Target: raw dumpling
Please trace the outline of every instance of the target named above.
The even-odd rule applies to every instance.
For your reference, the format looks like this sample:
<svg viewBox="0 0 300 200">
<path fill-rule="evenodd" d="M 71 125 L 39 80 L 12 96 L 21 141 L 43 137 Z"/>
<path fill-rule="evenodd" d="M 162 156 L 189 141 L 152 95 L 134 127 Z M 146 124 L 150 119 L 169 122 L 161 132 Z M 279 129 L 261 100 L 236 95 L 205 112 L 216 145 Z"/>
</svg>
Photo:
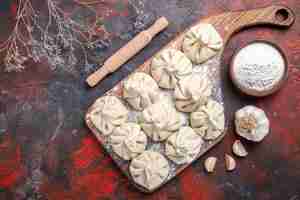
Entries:
<svg viewBox="0 0 300 200">
<path fill-rule="evenodd" d="M 256 142 L 259 142 L 263 140 L 269 133 L 270 127 L 270 123 L 268 118 L 263 110 L 254 106 L 247 106 L 235 112 L 235 125 L 237 134 L 243 137 L 248 140 Z"/>
<path fill-rule="evenodd" d="M 169 137 L 166 143 L 166 154 L 168 158 L 177 164 L 181 164 L 190 163 L 197 156 L 200 151 L 201 147 L 203 143 L 201 136 L 197 135 L 191 127 L 182 127 L 178 132 L 174 134 Z"/>
<path fill-rule="evenodd" d="M 223 132 L 225 128 L 225 122 L 224 109 L 222 105 L 215 101 L 211 100 L 209 100 L 207 104 L 208 105 L 201 106 L 197 111 L 192 113 L 190 118 L 191 122 L 191 126 L 195 131 L 196 133 L 200 135 L 206 140 L 213 140 L 220 136 Z"/>
<path fill-rule="evenodd" d="M 153 78 L 157 81 L 158 85 L 162 88 L 169 89 L 173 89 L 175 86 L 178 80 L 179 79 L 183 77 L 192 73 L 192 64 L 191 62 L 182 52 L 175 49 L 165 49 L 160 53 L 153 58 L 151 66 L 151 73 Z"/>
<path fill-rule="evenodd" d="M 164 156 L 157 152 L 151 151 L 145 151 L 140 155 L 132 160 L 132 161 L 129 168 L 130 173 L 134 181 L 138 184 L 144 187 L 149 190 L 153 190 L 162 184 L 166 179 L 169 173 L 170 168 L 168 162 L 165 158 Z"/>
<path fill-rule="evenodd" d="M 135 109 L 139 111 L 141 111 L 145 108 L 157 101 L 159 98 L 159 88 L 156 82 L 152 78 L 152 77 L 145 73 L 139 72 L 132 74 L 125 82 L 124 85 L 123 96 L 128 103 Z"/>
<path fill-rule="evenodd" d="M 221 37 L 214 27 L 210 24 L 202 23 L 198 25 L 191 28 L 186 34 L 183 40 L 182 49 L 186 56 L 193 62 L 197 64 L 203 63 L 204 62 L 215 56 L 222 47 L 223 45 L 223 41 Z"/>
<path fill-rule="evenodd" d="M 95 104 L 93 105 L 95 109 L 91 112 L 90 117 L 91 121 L 96 128 L 104 135 L 108 135 L 111 134 L 114 128 L 126 122 L 128 118 L 128 110 L 118 98 L 114 96 L 105 96 L 96 100 Z"/>
<path fill-rule="evenodd" d="M 130 160 L 135 157 L 137 156 L 145 150 L 147 143 L 147 137 L 138 124 L 134 123 L 125 123 L 119 127 L 115 128 L 113 132 L 110 136 L 110 143 L 112 146 L 113 151 L 118 155 L 125 160 Z"/>
<path fill-rule="evenodd" d="M 163 101 L 152 105 L 144 110 L 142 113 L 141 120 L 141 124 L 142 128 L 150 138 L 151 138 L 155 141 L 162 141 L 164 140 L 176 131 L 183 125 L 184 121 L 181 114 L 178 112 L 176 110 L 168 101 Z"/>
<path fill-rule="evenodd" d="M 212 93 L 212 84 L 208 77 L 203 75 L 195 74 L 193 74 L 182 79 L 178 82 L 175 88 L 175 91 L 174 95 L 176 100 L 176 107 L 179 111 L 186 112 L 191 112 L 195 111 L 198 107 L 205 104 Z"/>
</svg>

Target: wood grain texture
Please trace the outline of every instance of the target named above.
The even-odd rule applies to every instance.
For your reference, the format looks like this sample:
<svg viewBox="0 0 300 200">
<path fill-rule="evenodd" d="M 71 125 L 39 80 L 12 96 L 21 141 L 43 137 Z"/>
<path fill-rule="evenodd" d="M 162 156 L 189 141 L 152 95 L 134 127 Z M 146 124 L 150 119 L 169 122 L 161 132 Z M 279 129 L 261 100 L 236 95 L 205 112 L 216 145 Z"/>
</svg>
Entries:
<svg viewBox="0 0 300 200">
<path fill-rule="evenodd" d="M 289 8 L 281 6 L 272 6 L 264 8 L 247 11 L 230 12 L 210 17 L 203 19 L 201 19 L 192 26 L 195 26 L 203 22 L 211 24 L 217 29 L 224 41 L 224 46 L 222 50 L 226 47 L 227 42 L 232 34 L 236 33 L 244 28 L 250 28 L 257 25 L 271 25 L 286 28 L 290 27 L 295 20 L 294 15 Z M 129 162 L 125 162 L 121 159 L 119 157 L 111 155 L 116 164 L 134 185 L 142 191 L 148 193 L 153 192 L 175 177 L 175 176 L 170 177 L 157 187 L 151 190 L 142 187 L 134 183 L 129 172 Z M 88 110 L 85 119 L 87 125 L 97 138 L 101 144 L 105 145 L 105 138 L 93 124 L 90 118 L 91 113 L 95 107 L 94 103 Z M 208 151 L 222 141 L 226 134 L 226 131 L 215 140 L 209 142 L 205 142 L 199 153 L 195 158 L 194 161 L 205 154 Z M 187 30 L 180 34 L 173 40 L 160 50 L 157 54 L 168 48 L 175 48 L 181 51 L 182 42 L 185 34 L 189 29 L 188 27 Z M 104 95 L 112 95 L 117 96 L 122 99 L 124 79 L 115 86 Z M 151 75 L 150 71 L 152 58 L 150 58 L 143 64 L 138 67 L 134 72 L 144 72 Z M 220 59 L 223 52 L 224 51 L 220 51 L 218 56 L 212 57 L 213 62 L 217 69 L 221 70 L 221 63 Z M 283 11 L 288 14 L 284 21 L 278 21 L 275 14 L 279 11 Z M 176 170 L 176 176 L 191 164 L 190 163 L 179 166 Z M 122 48 L 125 53 L 126 51 L 126 46 Z"/>
<path fill-rule="evenodd" d="M 29 62 L 30 67 L 21 73 L 0 73 L 0 199 L 46 199 L 51 200 L 62 199 L 83 200 L 122 200 L 126 199 L 135 200 L 145 199 L 150 200 L 195 200 L 283 200 L 297 200 L 300 196 L 299 188 L 300 182 L 300 136 L 299 132 L 300 128 L 300 39 L 300 4 L 299 0 L 146 0 L 136 0 L 135 3 L 144 2 L 143 6 L 135 6 L 147 15 L 153 13 L 162 13 L 172 22 L 166 31 L 156 37 L 146 49 L 116 72 L 102 81 L 95 89 L 89 90 L 85 84 L 85 79 L 92 72 L 79 65 L 72 74 L 66 71 L 52 71 L 46 62 L 35 63 Z M 208 176 L 203 167 L 204 157 L 195 162 L 182 173 L 159 190 L 150 195 L 146 195 L 138 191 L 119 170 L 84 123 L 83 118 L 86 111 L 96 98 L 102 95 L 144 62 L 186 28 L 201 18 L 226 12 L 252 9 L 269 6 L 276 3 L 291 7 L 296 16 L 296 21 L 290 29 L 276 29 L 264 26 L 248 29 L 233 36 L 228 42 L 221 61 L 227 113 L 229 119 L 233 119 L 234 112 L 243 106 L 251 104 L 264 109 L 271 122 L 271 133 L 261 144 L 252 144 L 235 135 L 232 121 L 226 136 L 220 144 L 208 152 L 207 156 L 216 156 L 219 160 L 214 174 Z M 276 94 L 262 99 L 249 98 L 236 91 L 228 77 L 229 62 L 236 49 L 256 39 L 269 40 L 283 48 L 289 62 L 289 78 L 283 88 Z M 100 3 L 95 5 L 109 35 L 110 42 L 108 47 L 99 46 L 100 50 L 91 53 L 92 59 L 97 63 L 108 57 L 127 42 L 129 38 L 139 31 L 141 26 L 134 26 L 137 13 L 127 0 L 113 1 L 99 0 Z M 17 7 L 15 1 L 2 0 L 0 10 L 0 37 L 2 42 L 10 34 L 14 21 L 15 12 Z M 241 139 L 249 153 L 246 159 L 237 159 L 237 169 L 231 173 L 226 172 L 224 166 L 224 153 L 231 153 L 231 146 L 236 139 Z M 64 1 L 69 10 L 77 12 L 73 4 Z"/>
<path fill-rule="evenodd" d="M 244 11 L 238 12 L 228 13 L 210 18 L 206 20 L 209 23 L 213 24 L 220 29 L 221 32 L 224 32 L 223 37 L 225 42 L 229 39 L 232 34 L 239 31 L 244 28 L 250 27 L 256 25 L 275 25 L 283 27 L 289 27 L 295 20 L 293 12 L 289 8 L 282 6 L 278 5 L 260 9 L 256 9 L 251 11 L 245 12 Z M 102 67 L 88 77 L 86 81 L 90 87 L 93 87 L 99 82 L 103 79 L 109 74 L 117 70 L 131 58 L 144 48 L 148 44 L 149 44 L 153 37 L 166 28 L 169 24 L 165 17 L 161 17 L 147 30 L 140 33 L 123 47 L 120 49 L 106 61 Z"/>
<path fill-rule="evenodd" d="M 274 26 L 278 28 L 288 28 L 293 24 L 295 20 L 295 16 L 293 12 L 290 8 L 283 6 L 278 5 L 275 5 L 264 8 L 256 9 L 248 11 L 242 12 L 237 11 L 235 12 L 230 12 L 225 14 L 212 17 L 207 19 L 207 21 L 215 25 L 222 33 L 224 40 L 227 42 L 233 34 L 238 32 L 243 29 L 250 28 L 254 26 L 262 25 L 269 25 Z"/>
</svg>

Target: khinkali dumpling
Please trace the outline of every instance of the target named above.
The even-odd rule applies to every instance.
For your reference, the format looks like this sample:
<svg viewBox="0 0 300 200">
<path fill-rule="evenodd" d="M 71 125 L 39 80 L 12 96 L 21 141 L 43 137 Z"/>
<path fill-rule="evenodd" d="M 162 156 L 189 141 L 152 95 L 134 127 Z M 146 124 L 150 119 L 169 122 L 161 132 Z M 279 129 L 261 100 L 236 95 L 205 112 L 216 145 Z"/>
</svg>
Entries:
<svg viewBox="0 0 300 200">
<path fill-rule="evenodd" d="M 135 157 L 137 156 L 145 150 L 147 143 L 147 137 L 138 124 L 134 123 L 127 123 L 123 124 L 119 127 L 115 128 L 109 139 L 110 143 L 112 146 L 113 151 L 118 155 L 125 160 L 130 160 Z"/>
<path fill-rule="evenodd" d="M 224 110 L 223 106 L 219 103 L 213 100 L 209 100 L 207 104 L 203 106 L 200 107 L 197 111 L 192 113 L 190 118 L 191 122 L 191 126 L 195 131 L 196 133 L 200 135 L 206 140 L 213 140 L 220 136 L 223 132 L 225 128 L 225 121 Z"/>
<path fill-rule="evenodd" d="M 128 118 L 128 111 L 126 107 L 124 105 L 116 96 L 105 96 L 98 99 L 97 99 L 94 105 L 93 104 L 94 108 L 90 115 L 90 118 L 93 124 L 103 135 L 107 135 L 111 134 L 115 127 L 116 127 L 126 122 Z"/>
<path fill-rule="evenodd" d="M 162 141 L 164 140 L 180 128 L 184 123 L 184 119 L 183 119 L 181 114 L 167 101 L 163 101 L 151 105 L 142 112 L 141 121 L 141 125 L 142 129 L 146 132 L 147 135 L 155 141 Z"/>
<path fill-rule="evenodd" d="M 204 62 L 215 56 L 222 47 L 223 45 L 223 41 L 221 37 L 212 24 L 202 23 L 200 24 L 195 26 L 190 29 L 186 34 L 183 40 L 182 49 L 186 56 L 193 62 L 197 64 L 203 63 Z"/>
<path fill-rule="evenodd" d="M 186 77 L 180 80 L 177 84 L 175 88 L 175 92 L 174 94 L 176 101 L 176 107 L 179 111 L 186 112 L 191 112 L 195 111 L 198 107 L 205 104 L 212 93 L 212 84 L 208 77 L 203 75 L 196 74 L 192 74 L 192 75 Z"/>
<path fill-rule="evenodd" d="M 126 107 L 124 105 L 117 97 L 113 96 L 103 96 L 96 100 L 93 111 L 90 113 L 90 117 L 91 121 L 96 128 L 104 135 L 107 135 L 111 134 L 114 128 L 126 122 L 128 118 L 128 111 Z"/>
<path fill-rule="evenodd" d="M 137 72 L 129 76 L 129 77 L 124 83 L 124 85 L 123 96 L 128 103 L 135 109 L 139 111 L 143 110 L 143 109 L 157 101 L 159 98 L 159 88 L 157 84 L 150 75 L 141 72 Z"/>
<path fill-rule="evenodd" d="M 175 86 L 178 80 L 179 79 L 183 77 L 192 73 L 192 64 L 191 62 L 182 52 L 175 49 L 165 49 L 154 57 L 151 64 L 151 73 L 153 78 L 157 81 L 158 85 L 162 88 L 169 89 L 173 89 Z"/>
<path fill-rule="evenodd" d="M 181 127 L 178 132 L 170 136 L 166 142 L 166 154 L 168 158 L 177 164 L 182 164 L 189 163 L 197 156 L 200 151 L 201 147 L 203 143 L 201 136 L 197 135 L 191 127 Z"/>
<path fill-rule="evenodd" d="M 149 190 L 153 190 L 159 186 L 165 181 L 168 176 L 170 168 L 168 162 L 164 156 L 157 152 L 151 151 L 145 151 L 140 155 L 132 160 L 132 161 L 129 168 L 130 173 L 134 181 L 138 184 L 144 187 Z"/>
</svg>

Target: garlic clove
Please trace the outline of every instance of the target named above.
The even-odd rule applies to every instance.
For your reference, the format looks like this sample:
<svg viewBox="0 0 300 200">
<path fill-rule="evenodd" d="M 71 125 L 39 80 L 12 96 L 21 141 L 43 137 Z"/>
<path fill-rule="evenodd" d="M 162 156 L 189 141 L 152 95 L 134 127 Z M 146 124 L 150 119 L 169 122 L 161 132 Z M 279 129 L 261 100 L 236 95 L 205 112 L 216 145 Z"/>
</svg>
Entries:
<svg viewBox="0 0 300 200">
<path fill-rule="evenodd" d="M 235 170 L 236 166 L 236 162 L 233 157 L 227 154 L 225 154 L 225 161 L 226 169 L 227 171 L 231 171 Z"/>
<path fill-rule="evenodd" d="M 209 173 L 215 172 L 214 171 L 217 160 L 217 158 L 215 157 L 209 157 L 205 160 L 204 164 L 205 170 Z"/>
<path fill-rule="evenodd" d="M 232 148 L 234 154 L 240 157 L 246 157 L 248 154 L 247 150 L 245 148 L 241 142 L 240 140 L 236 140 L 233 145 Z"/>
</svg>

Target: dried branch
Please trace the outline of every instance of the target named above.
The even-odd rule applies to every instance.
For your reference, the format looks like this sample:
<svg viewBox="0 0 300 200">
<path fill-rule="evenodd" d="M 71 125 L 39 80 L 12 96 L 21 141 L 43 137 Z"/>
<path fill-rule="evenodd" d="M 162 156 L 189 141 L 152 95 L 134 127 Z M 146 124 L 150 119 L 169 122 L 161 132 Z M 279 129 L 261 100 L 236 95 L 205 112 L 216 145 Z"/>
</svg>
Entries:
<svg viewBox="0 0 300 200">
<path fill-rule="evenodd" d="M 25 62 L 31 58 L 36 62 L 40 61 L 42 57 L 47 59 L 52 69 L 60 68 L 64 68 L 64 66 L 73 67 L 78 63 L 77 57 L 75 54 L 77 50 L 81 50 L 86 65 L 88 63 L 88 59 L 86 50 L 83 43 L 89 42 L 91 37 L 86 35 L 85 33 L 91 33 L 91 30 L 83 30 L 79 24 L 66 15 L 66 13 L 58 6 L 56 1 L 52 0 L 46 0 L 48 12 L 47 16 L 37 15 L 38 11 L 33 6 L 31 0 L 19 0 L 15 26 L 9 38 L 0 45 L 0 51 L 6 51 L 6 55 L 4 59 L 5 66 L 4 70 L 8 72 L 13 71 L 22 71 L 25 67 Z"/>
</svg>

